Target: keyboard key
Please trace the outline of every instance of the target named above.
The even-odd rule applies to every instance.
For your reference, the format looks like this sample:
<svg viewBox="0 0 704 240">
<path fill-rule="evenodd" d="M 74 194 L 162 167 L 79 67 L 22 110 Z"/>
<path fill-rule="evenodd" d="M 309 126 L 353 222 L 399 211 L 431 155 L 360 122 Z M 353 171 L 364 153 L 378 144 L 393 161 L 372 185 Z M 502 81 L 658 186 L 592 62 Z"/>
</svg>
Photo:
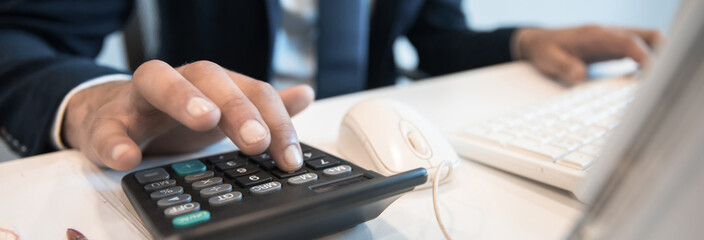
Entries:
<svg viewBox="0 0 704 240">
<path fill-rule="evenodd" d="M 172 225 L 176 228 L 181 228 L 190 226 L 210 220 L 210 212 L 206 210 L 203 210 L 199 211 L 180 216 L 177 217 L 172 220 Z"/>
<path fill-rule="evenodd" d="M 246 166 L 248 162 L 247 161 L 243 159 L 238 159 L 240 160 L 231 160 L 224 162 L 217 163 L 216 166 L 219 170 L 224 171 L 230 169 Z"/>
<path fill-rule="evenodd" d="M 607 131 L 605 130 L 607 129 L 596 126 L 589 126 L 583 131 L 586 133 L 594 137 L 595 138 L 599 138 L 605 135 Z"/>
<path fill-rule="evenodd" d="M 205 188 L 200 190 L 200 196 L 204 198 L 210 197 L 216 195 L 226 193 L 232 191 L 232 185 L 228 184 L 221 184 L 219 185 Z"/>
<path fill-rule="evenodd" d="M 195 190 L 200 190 L 204 188 L 220 184 L 222 184 L 223 180 L 221 177 L 215 177 L 206 179 L 203 180 L 199 180 L 195 182 L 192 184 L 192 188 Z"/>
<path fill-rule="evenodd" d="M 307 172 L 307 170 L 303 168 L 293 172 L 285 172 L 278 169 L 273 170 L 271 173 L 277 177 L 280 178 L 286 178 L 302 174 Z"/>
<path fill-rule="evenodd" d="M 266 169 L 264 170 L 270 171 L 276 168 L 276 165 L 274 161 L 273 160 L 269 160 L 267 161 L 263 161 L 258 163 L 260 167 Z"/>
<path fill-rule="evenodd" d="M 553 140 L 554 137 L 551 134 L 543 132 L 537 132 L 528 136 L 528 138 L 533 140 L 536 141 L 541 144 L 545 144 Z"/>
<path fill-rule="evenodd" d="M 164 188 L 171 187 L 175 186 L 176 182 L 176 180 L 172 179 L 167 179 L 169 180 L 165 180 L 148 184 L 144 186 L 144 189 L 149 192 L 160 189 Z"/>
<path fill-rule="evenodd" d="M 183 192 L 183 188 L 179 186 L 175 186 L 177 187 L 173 187 L 156 191 L 151 193 L 150 196 L 153 199 L 159 199 L 176 195 L 182 194 Z"/>
<path fill-rule="evenodd" d="M 559 140 L 553 141 L 550 145 L 558 147 L 570 152 L 571 152 L 582 146 L 581 143 L 575 140 L 567 138 L 564 138 Z"/>
<path fill-rule="evenodd" d="M 225 171 L 225 175 L 229 177 L 231 179 L 235 179 L 235 178 L 251 174 L 256 172 L 260 170 L 254 165 L 249 165 L 247 166 L 241 167 L 234 169 L 232 169 Z"/>
<path fill-rule="evenodd" d="M 521 150 L 527 153 L 531 154 L 540 159 L 549 161 L 553 162 L 563 156 L 567 151 L 561 148 L 549 145 L 542 145 L 535 141 L 526 139 L 521 139 L 516 141 L 515 141 L 510 144 L 513 148 Z"/>
<path fill-rule="evenodd" d="M 184 177 L 184 180 L 188 183 L 192 183 L 192 182 L 206 178 L 212 177 L 214 176 L 214 172 L 209 170 L 210 171 L 207 171 L 199 173 L 189 175 Z"/>
<path fill-rule="evenodd" d="M 247 176 L 240 177 L 235 180 L 241 187 L 249 187 L 254 185 L 261 184 L 266 182 L 271 181 L 272 177 L 266 173 L 260 172 Z"/>
<path fill-rule="evenodd" d="M 577 141 L 581 143 L 582 144 L 588 144 L 592 142 L 595 138 L 595 137 L 587 133 L 581 132 L 574 132 L 576 133 L 571 133 L 568 137 Z"/>
<path fill-rule="evenodd" d="M 350 173 L 352 169 L 349 165 L 341 165 L 339 166 L 331 167 L 324 170 L 323 172 L 325 175 L 332 176 L 343 174 Z"/>
<path fill-rule="evenodd" d="M 146 170 L 135 173 L 135 177 L 140 184 L 144 184 L 163 180 L 169 179 L 169 174 L 162 168 L 156 168 L 158 169 L 154 169 Z"/>
<path fill-rule="evenodd" d="M 517 138 L 521 138 L 526 136 L 530 134 L 532 134 L 532 130 L 524 125 L 517 125 L 509 130 L 508 132 L 515 136 Z"/>
<path fill-rule="evenodd" d="M 238 152 L 229 152 L 231 153 L 227 153 L 211 157 L 206 158 L 207 161 L 211 164 L 215 164 L 226 161 L 232 160 L 236 160 L 240 157 L 239 156 Z"/>
<path fill-rule="evenodd" d="M 202 172 L 206 170 L 206 166 L 201 161 L 197 160 L 191 160 L 189 161 L 188 161 L 177 163 L 171 165 L 172 169 L 180 176 L 184 176 L 196 173 Z"/>
<path fill-rule="evenodd" d="M 591 145 L 586 145 L 580 148 L 578 151 L 585 154 L 595 157 L 599 157 L 601 154 L 602 149 L 601 148 L 596 146 L 597 145 L 589 144 Z"/>
<path fill-rule="evenodd" d="M 200 210 L 200 204 L 196 202 L 192 202 L 194 203 L 187 203 L 167 208 L 164 211 L 165 216 L 171 218 L 171 217 L 175 217 L 184 214 L 194 212 Z"/>
<path fill-rule="evenodd" d="M 171 205 L 186 203 L 191 202 L 192 199 L 190 194 L 182 194 L 171 197 L 165 198 L 164 198 L 158 201 L 157 204 L 158 207 L 164 207 L 173 206 Z"/>
<path fill-rule="evenodd" d="M 268 152 L 264 152 L 264 153 L 249 156 L 249 158 L 256 162 L 260 162 L 273 160 Z"/>
<path fill-rule="evenodd" d="M 220 206 L 225 204 L 234 202 L 239 201 L 242 199 L 242 193 L 238 191 L 234 191 L 236 192 L 232 192 L 223 194 L 209 198 L 208 203 L 212 206 Z"/>
<path fill-rule="evenodd" d="M 329 157 L 324 157 L 319 159 L 306 161 L 305 162 L 308 167 L 318 170 L 339 164 L 339 161 L 331 158 Z"/>
<path fill-rule="evenodd" d="M 310 149 L 307 150 L 304 150 L 302 151 L 303 161 L 316 159 L 324 156 L 325 155 L 321 152 L 316 150 Z"/>
<path fill-rule="evenodd" d="M 573 152 L 564 157 L 562 160 L 558 161 L 558 164 L 564 166 L 579 170 L 584 170 L 588 168 L 592 163 L 595 157 L 579 152 Z"/>
<path fill-rule="evenodd" d="M 595 126 L 603 127 L 604 128 L 608 130 L 612 130 L 620 124 L 621 120 L 618 118 L 612 116 L 607 118 L 606 118 L 596 123 Z"/>
<path fill-rule="evenodd" d="M 281 190 L 281 185 L 279 182 L 275 181 L 251 187 L 250 190 L 251 193 L 257 195 L 262 195 Z"/>
<path fill-rule="evenodd" d="M 298 185 L 313 181 L 317 181 L 318 177 L 316 173 L 308 173 L 292 177 L 288 179 L 288 183 L 294 185 Z"/>
</svg>

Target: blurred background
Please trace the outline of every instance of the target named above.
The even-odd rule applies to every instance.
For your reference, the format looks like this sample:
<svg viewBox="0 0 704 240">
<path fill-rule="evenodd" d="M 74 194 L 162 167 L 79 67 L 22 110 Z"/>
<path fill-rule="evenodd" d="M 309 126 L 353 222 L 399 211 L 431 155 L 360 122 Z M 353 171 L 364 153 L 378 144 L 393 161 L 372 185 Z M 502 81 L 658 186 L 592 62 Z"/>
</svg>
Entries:
<svg viewBox="0 0 704 240">
<path fill-rule="evenodd" d="M 549 0 L 533 0 L 529 1 L 515 0 L 466 0 L 463 5 L 464 10 L 468 17 L 467 25 L 476 30 L 489 30 L 500 27 L 513 26 L 536 26 L 552 28 L 566 27 L 587 24 L 612 25 L 659 29 L 665 36 L 676 12 L 679 4 L 678 0 L 601 0 L 579 1 Z M 128 69 L 127 59 L 121 31 L 107 36 L 102 52 L 99 55 L 97 61 L 101 64 L 124 70 Z M 414 49 L 406 39 L 397 39 L 395 46 L 397 64 L 403 69 L 414 69 L 417 64 L 417 59 Z M 0 162 L 15 159 L 17 155 L 9 151 L 3 142 L 0 146 Z M 153 10 L 153 0 L 138 1 L 136 5 L 143 8 L 148 12 Z M 150 44 L 145 39 L 145 45 Z M 149 22 L 150 18 L 143 21 Z"/>
</svg>

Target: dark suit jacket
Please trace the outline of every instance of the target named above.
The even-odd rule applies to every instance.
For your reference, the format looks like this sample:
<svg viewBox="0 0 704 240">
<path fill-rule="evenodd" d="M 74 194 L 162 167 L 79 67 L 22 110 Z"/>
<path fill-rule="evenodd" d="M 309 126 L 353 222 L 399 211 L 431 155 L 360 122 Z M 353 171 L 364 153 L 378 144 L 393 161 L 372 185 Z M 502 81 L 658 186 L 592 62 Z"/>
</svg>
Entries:
<svg viewBox="0 0 704 240">
<path fill-rule="evenodd" d="M 122 27 L 132 8 L 132 2 L 125 0 L 5 0 L 0 3 L 0 132 L 9 147 L 25 157 L 53 150 L 50 143 L 50 131 L 58 105 L 62 99 L 72 88 L 85 81 L 106 74 L 119 73 L 118 70 L 96 65 L 93 60 L 100 50 L 104 37 Z M 510 61 L 509 44 L 513 29 L 502 29 L 491 32 L 475 32 L 466 27 L 465 17 L 461 11 L 461 0 L 377 0 L 370 22 L 368 66 L 366 89 L 394 84 L 397 74 L 392 51 L 393 40 L 402 35 L 406 35 L 418 51 L 420 70 L 431 75 L 436 75 Z M 281 17 L 279 0 L 225 1 L 211 1 L 159 0 L 160 46 L 157 58 L 176 66 L 197 60 L 210 60 L 228 68 L 267 82 L 273 74 L 271 66 L 275 32 Z"/>
</svg>

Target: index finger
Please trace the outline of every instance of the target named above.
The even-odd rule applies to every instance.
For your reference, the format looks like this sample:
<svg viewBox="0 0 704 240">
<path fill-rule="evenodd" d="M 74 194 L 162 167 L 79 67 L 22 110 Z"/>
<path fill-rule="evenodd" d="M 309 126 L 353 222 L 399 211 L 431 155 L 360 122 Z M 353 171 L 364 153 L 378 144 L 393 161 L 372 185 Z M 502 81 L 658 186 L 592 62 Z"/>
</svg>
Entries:
<svg viewBox="0 0 704 240">
<path fill-rule="evenodd" d="M 269 147 L 269 151 L 275 162 L 278 168 L 284 171 L 294 171 L 298 169 L 302 166 L 302 154 L 300 145 L 294 128 L 287 110 L 278 92 L 272 87 L 268 83 L 253 79 L 241 74 L 230 71 L 228 73 L 234 82 L 241 88 L 243 92 L 257 108 L 259 112 L 271 131 L 271 142 Z"/>
</svg>

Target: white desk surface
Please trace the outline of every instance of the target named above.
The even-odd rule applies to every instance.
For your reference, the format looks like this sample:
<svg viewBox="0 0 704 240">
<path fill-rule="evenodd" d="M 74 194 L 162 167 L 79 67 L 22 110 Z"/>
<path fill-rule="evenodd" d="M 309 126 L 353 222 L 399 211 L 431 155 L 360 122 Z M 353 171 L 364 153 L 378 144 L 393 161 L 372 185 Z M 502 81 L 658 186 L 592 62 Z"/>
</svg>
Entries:
<svg viewBox="0 0 704 240">
<path fill-rule="evenodd" d="M 542 76 L 529 64 L 518 62 L 454 74 L 404 85 L 363 92 L 317 101 L 294 119 L 300 140 L 328 152 L 339 155 L 336 147 L 338 127 L 345 112 L 359 100 L 375 97 L 392 98 L 408 104 L 424 115 L 442 132 L 449 135 L 474 121 L 481 120 L 526 104 L 530 104 L 563 92 L 566 88 Z M 453 181 L 440 187 L 439 198 L 442 216 L 451 235 L 456 239 L 561 239 L 567 235 L 585 207 L 565 191 L 519 177 L 463 159 Z M 47 195 L 30 188 L 15 192 L 0 192 L 0 223 L 5 222 L 13 226 L 24 239 L 64 239 L 66 227 L 75 227 L 92 239 L 125 239 L 125 231 L 119 229 L 130 227 L 99 214 L 109 205 L 93 203 L 61 205 L 62 211 L 52 210 L 45 214 L 37 213 L 36 206 L 21 204 L 24 198 Z M 431 191 L 427 189 L 408 193 L 399 199 L 377 218 L 348 230 L 326 237 L 333 239 L 442 239 L 442 234 L 437 225 L 433 211 Z M 0 165 L 0 179 L 4 175 L 26 171 L 39 165 L 47 166 L 62 161 L 75 162 L 86 165 L 78 169 L 87 172 L 96 168 L 75 151 L 63 151 L 7 162 Z M 139 169 L 165 164 L 169 162 L 216 153 L 234 148 L 231 143 L 224 141 L 200 152 L 177 157 L 165 157 L 146 159 Z M 120 178 L 126 173 L 109 170 L 99 170 L 98 175 L 106 184 L 92 187 L 113 194 L 123 202 L 126 198 L 120 187 Z M 70 194 L 53 193 L 53 197 L 65 201 L 80 202 L 88 192 L 75 190 Z M 14 189 L 7 186 L 22 185 L 27 179 L 4 179 L 1 189 Z M 110 230 L 95 228 L 99 226 L 110 226 Z M 53 201 L 43 201 L 48 205 Z"/>
</svg>

